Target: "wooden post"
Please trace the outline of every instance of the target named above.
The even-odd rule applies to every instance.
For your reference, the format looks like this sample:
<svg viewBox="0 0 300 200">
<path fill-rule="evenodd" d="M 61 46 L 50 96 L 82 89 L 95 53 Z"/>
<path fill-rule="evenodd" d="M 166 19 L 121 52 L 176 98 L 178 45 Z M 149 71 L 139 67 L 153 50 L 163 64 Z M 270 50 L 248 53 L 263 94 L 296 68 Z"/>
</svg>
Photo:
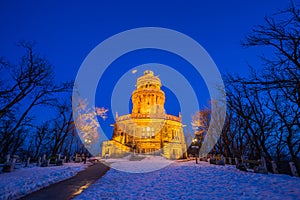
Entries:
<svg viewBox="0 0 300 200">
<path fill-rule="evenodd" d="M 278 174 L 279 172 L 278 171 L 277 164 L 273 161 L 271 161 L 273 172 L 274 174 Z"/>
<path fill-rule="evenodd" d="M 294 176 L 298 176 L 296 177 L 300 176 L 298 175 L 296 167 L 294 162 L 289 162 L 290 167 L 292 175 Z"/>
<path fill-rule="evenodd" d="M 14 171 L 16 160 L 16 158 L 14 158 L 13 157 L 12 162 L 10 166 L 10 172 Z"/>
<path fill-rule="evenodd" d="M 64 163 L 68 162 L 67 161 L 67 159 L 65 155 L 64 157 Z"/>
<path fill-rule="evenodd" d="M 232 165 L 232 159 L 233 158 L 229 157 L 229 164 Z"/>
<path fill-rule="evenodd" d="M 266 161 L 264 157 L 262 155 L 261 160 L 261 164 L 263 168 L 267 170 Z"/>
<path fill-rule="evenodd" d="M 9 153 L 6 157 L 6 162 L 9 162 L 10 160 L 10 155 Z"/>
<path fill-rule="evenodd" d="M 221 159 L 224 163 L 225 166 L 226 164 L 226 158 L 222 155 L 221 154 Z"/>
<path fill-rule="evenodd" d="M 44 154 L 42 160 L 42 161 L 46 161 L 46 154 Z"/>
<path fill-rule="evenodd" d="M 29 167 L 30 162 L 30 158 L 29 156 L 25 164 L 25 167 Z"/>
<path fill-rule="evenodd" d="M 236 165 L 239 164 L 239 161 L 237 157 L 235 157 L 235 163 Z"/>
<path fill-rule="evenodd" d="M 37 166 L 41 166 L 41 157 L 38 158 Z"/>
</svg>

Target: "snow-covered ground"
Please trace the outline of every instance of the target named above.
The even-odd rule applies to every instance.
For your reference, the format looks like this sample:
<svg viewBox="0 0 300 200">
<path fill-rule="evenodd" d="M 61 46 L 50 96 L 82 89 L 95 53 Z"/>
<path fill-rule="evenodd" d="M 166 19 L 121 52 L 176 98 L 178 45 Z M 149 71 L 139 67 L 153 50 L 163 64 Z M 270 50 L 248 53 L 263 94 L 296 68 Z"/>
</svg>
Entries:
<svg viewBox="0 0 300 200">
<path fill-rule="evenodd" d="M 0 173 L 0 200 L 7 199 L 16 199 L 30 193 L 38 190 L 51 184 L 64 180 L 73 176 L 79 172 L 79 171 L 83 170 L 88 167 L 88 164 L 76 163 L 64 163 L 64 166 L 42 167 L 33 166 L 26 168 L 21 168 L 9 173 Z"/>
<path fill-rule="evenodd" d="M 123 159 L 117 160 L 109 159 L 113 168 L 76 198 L 77 200 L 84 199 L 285 199 L 300 199 L 300 178 L 285 175 L 263 174 L 257 174 L 249 172 L 243 172 L 236 169 L 235 166 L 221 166 L 211 165 L 205 162 L 201 162 L 195 165 L 195 161 L 183 162 L 174 162 L 162 169 L 147 173 L 129 173 L 124 170 L 134 167 L 134 171 L 149 169 L 153 169 L 157 164 L 159 169 L 161 165 L 157 158 L 150 158 L 139 161 L 127 161 Z M 123 171 L 116 170 L 119 166 Z"/>
<path fill-rule="evenodd" d="M 166 158 L 159 156 L 137 156 L 137 158 L 145 158 L 140 161 L 130 161 L 131 155 L 128 156 L 123 158 L 115 159 L 109 159 L 105 160 L 105 162 L 110 163 L 110 167 L 119 171 L 134 173 L 145 173 L 154 171 L 159 170 L 169 165 L 175 161 L 167 160 Z"/>
</svg>

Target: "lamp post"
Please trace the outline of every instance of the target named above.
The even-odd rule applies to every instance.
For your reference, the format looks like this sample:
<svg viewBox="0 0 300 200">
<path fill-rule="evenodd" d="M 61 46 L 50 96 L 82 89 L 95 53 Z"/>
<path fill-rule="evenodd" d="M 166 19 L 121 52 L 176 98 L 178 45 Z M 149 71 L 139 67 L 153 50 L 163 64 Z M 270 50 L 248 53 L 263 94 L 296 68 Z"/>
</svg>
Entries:
<svg viewBox="0 0 300 200">
<path fill-rule="evenodd" d="M 83 141 L 85 142 L 85 147 L 86 147 L 85 151 L 82 156 L 83 158 L 82 159 L 84 160 L 84 164 L 86 164 L 86 162 L 88 155 L 89 154 L 87 149 L 89 149 L 92 142 L 91 139 L 87 138 Z"/>
<path fill-rule="evenodd" d="M 191 146 L 195 153 L 194 152 L 196 164 L 198 164 L 198 159 L 197 158 L 199 155 L 198 156 L 199 152 L 199 142 L 198 138 L 194 138 L 192 141 L 192 146 Z"/>
</svg>

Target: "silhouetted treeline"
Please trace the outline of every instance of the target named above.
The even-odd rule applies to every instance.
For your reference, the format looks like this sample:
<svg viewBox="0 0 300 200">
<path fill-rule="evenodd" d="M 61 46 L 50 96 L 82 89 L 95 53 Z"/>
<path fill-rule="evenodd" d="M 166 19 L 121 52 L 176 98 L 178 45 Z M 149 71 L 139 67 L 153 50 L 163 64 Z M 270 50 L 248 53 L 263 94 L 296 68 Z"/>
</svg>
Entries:
<svg viewBox="0 0 300 200">
<path fill-rule="evenodd" d="M 54 80 L 53 68 L 47 59 L 35 52 L 34 44 L 29 42 L 20 42 L 19 45 L 25 51 L 19 62 L 11 63 L 3 58 L 0 59 L 0 73 L 1 71 L 0 83 L 0 158 L 8 154 L 18 154 L 21 156 L 25 155 L 35 159 L 43 154 L 50 156 L 59 153 L 66 155 L 84 151 L 83 147 L 76 133 L 72 119 L 72 115 L 70 94 L 72 87 L 72 82 L 56 84 Z M 45 121 L 49 113 L 40 113 L 40 111 L 47 106 L 54 117 Z M 42 118 L 40 121 L 35 118 Z"/>
<path fill-rule="evenodd" d="M 251 68 L 248 77 L 243 77 L 236 75 L 231 75 L 227 76 L 225 81 L 227 98 L 227 116 L 221 137 L 218 142 L 213 151 L 223 154 L 228 157 L 233 157 L 242 155 L 247 156 L 251 159 L 258 159 L 263 155 L 269 161 L 274 160 L 278 162 L 285 160 L 289 160 L 299 164 L 297 167 L 300 172 L 299 160 L 300 154 L 300 47 L 300 14 L 299 5 L 291 4 L 289 8 L 281 11 L 270 17 L 265 17 L 265 24 L 257 26 L 246 37 L 242 44 L 244 47 L 248 47 L 268 50 L 267 55 L 260 55 L 263 67 L 259 67 Z M 204 119 L 210 118 L 205 116 L 210 114 L 207 109 L 200 111 L 197 115 Z"/>
</svg>

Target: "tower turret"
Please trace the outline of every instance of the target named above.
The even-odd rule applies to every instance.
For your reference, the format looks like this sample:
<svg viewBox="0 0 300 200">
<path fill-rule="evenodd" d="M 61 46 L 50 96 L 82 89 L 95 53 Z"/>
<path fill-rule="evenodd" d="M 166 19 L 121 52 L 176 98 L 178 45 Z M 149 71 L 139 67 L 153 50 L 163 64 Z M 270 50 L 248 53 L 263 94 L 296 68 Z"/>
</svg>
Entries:
<svg viewBox="0 0 300 200">
<path fill-rule="evenodd" d="M 161 83 L 160 79 L 156 76 L 154 75 L 153 71 L 147 70 L 144 73 L 144 75 L 138 78 L 136 84 L 136 89 L 132 94 L 132 102 L 133 106 L 132 111 L 132 115 L 143 114 L 152 114 L 150 115 L 159 114 L 157 115 L 166 113 L 165 112 L 164 107 L 165 99 L 165 95 L 163 91 L 161 89 Z"/>
</svg>

